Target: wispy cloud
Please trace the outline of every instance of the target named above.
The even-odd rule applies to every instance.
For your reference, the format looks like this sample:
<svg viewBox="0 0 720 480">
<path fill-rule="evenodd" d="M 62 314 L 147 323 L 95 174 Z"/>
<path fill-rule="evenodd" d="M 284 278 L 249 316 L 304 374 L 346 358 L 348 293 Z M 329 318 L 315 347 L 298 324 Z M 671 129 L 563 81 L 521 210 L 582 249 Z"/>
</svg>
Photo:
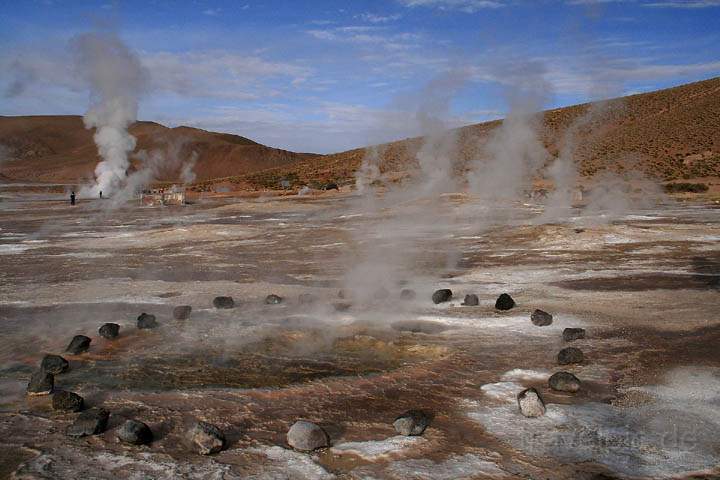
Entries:
<svg viewBox="0 0 720 480">
<path fill-rule="evenodd" d="M 667 8 L 696 9 L 714 7 L 720 7 L 720 0 L 688 0 L 686 1 L 678 0 L 672 1 L 657 1 L 643 4 L 645 7 L 662 8 Z"/>
<path fill-rule="evenodd" d="M 505 6 L 505 2 L 498 0 L 397 0 L 402 4 L 408 7 L 427 7 L 436 8 L 442 10 L 457 10 L 469 13 L 474 13 L 486 9 L 493 9 L 500 8 Z"/>
<path fill-rule="evenodd" d="M 355 18 L 371 23 L 379 24 L 391 22 L 399 20 L 403 16 L 399 14 L 385 15 L 381 15 L 370 13 L 363 13 L 355 16 Z"/>
</svg>

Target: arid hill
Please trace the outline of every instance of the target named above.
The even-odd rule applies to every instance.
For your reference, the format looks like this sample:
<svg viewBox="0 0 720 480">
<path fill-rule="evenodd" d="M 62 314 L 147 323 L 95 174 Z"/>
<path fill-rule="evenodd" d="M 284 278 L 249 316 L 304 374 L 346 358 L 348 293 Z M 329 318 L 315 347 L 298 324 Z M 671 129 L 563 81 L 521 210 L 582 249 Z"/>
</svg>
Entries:
<svg viewBox="0 0 720 480">
<path fill-rule="evenodd" d="M 28 116 L 24 117 L 0 117 L 0 143 L 5 160 L 0 162 L 0 178 L 12 180 L 65 183 L 90 178 L 99 159 L 93 137 L 94 130 L 86 130 L 80 116 Z M 296 153 L 264 146 L 246 138 L 230 134 L 210 132 L 188 127 L 169 128 L 157 123 L 140 121 L 131 126 L 130 131 L 137 139 L 136 151 L 159 152 L 171 160 L 164 163 L 169 166 L 158 170 L 158 181 L 174 181 L 178 179 L 182 166 L 196 154 L 197 158 L 193 169 L 198 182 L 221 177 L 242 175 L 270 168 L 293 164 L 301 160 L 313 158 L 318 155 Z M 133 159 L 133 168 L 138 168 L 140 159 Z"/>
</svg>

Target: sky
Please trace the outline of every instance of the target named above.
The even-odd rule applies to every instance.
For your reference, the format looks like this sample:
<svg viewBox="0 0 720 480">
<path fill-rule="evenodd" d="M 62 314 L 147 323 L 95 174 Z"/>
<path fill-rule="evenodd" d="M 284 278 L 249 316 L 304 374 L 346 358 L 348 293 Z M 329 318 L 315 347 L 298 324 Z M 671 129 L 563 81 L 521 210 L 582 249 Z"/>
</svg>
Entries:
<svg viewBox="0 0 720 480">
<path fill-rule="evenodd" d="M 90 102 L 90 92 L 76 71 L 69 45 L 74 36 L 97 30 L 115 32 L 138 57 L 149 78 L 141 99 L 139 118 L 173 126 L 183 125 L 238 134 L 270 146 L 296 151 L 328 153 L 422 134 L 421 115 L 428 107 L 449 128 L 503 117 L 513 105 L 516 91 L 528 87 L 543 93 L 536 108 L 551 108 L 663 88 L 720 75 L 720 0 L 268 0 L 116 1 L 0 0 L 0 115 L 84 114 Z"/>
</svg>

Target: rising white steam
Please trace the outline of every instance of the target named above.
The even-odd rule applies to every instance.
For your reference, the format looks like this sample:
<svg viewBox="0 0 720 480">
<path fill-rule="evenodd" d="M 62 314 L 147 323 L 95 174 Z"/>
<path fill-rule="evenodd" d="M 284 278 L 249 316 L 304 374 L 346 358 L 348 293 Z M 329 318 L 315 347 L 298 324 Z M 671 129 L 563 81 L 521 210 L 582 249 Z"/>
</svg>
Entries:
<svg viewBox="0 0 720 480">
<path fill-rule="evenodd" d="M 76 71 L 90 89 L 91 99 L 90 107 L 84 116 L 85 128 L 96 128 L 94 139 L 102 159 L 95 169 L 95 185 L 84 187 L 80 192 L 80 196 L 97 196 L 99 192 L 110 195 L 123 187 L 130 164 L 128 155 L 135 149 L 136 140 L 128 131 L 128 127 L 137 120 L 139 100 L 146 84 L 147 76 L 137 57 L 114 33 L 94 32 L 75 36 L 71 41 L 71 48 L 74 54 Z"/>
</svg>

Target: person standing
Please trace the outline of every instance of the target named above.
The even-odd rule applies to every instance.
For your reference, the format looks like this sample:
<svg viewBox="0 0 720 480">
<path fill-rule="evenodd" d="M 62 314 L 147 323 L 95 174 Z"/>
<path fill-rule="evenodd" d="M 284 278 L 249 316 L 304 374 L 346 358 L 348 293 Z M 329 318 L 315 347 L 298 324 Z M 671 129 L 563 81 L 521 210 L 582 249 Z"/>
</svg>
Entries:
<svg viewBox="0 0 720 480">
<path fill-rule="evenodd" d="M 76 196 L 74 191 L 72 191 L 70 197 L 70 201 L 71 205 L 75 205 L 76 201 Z"/>
</svg>

